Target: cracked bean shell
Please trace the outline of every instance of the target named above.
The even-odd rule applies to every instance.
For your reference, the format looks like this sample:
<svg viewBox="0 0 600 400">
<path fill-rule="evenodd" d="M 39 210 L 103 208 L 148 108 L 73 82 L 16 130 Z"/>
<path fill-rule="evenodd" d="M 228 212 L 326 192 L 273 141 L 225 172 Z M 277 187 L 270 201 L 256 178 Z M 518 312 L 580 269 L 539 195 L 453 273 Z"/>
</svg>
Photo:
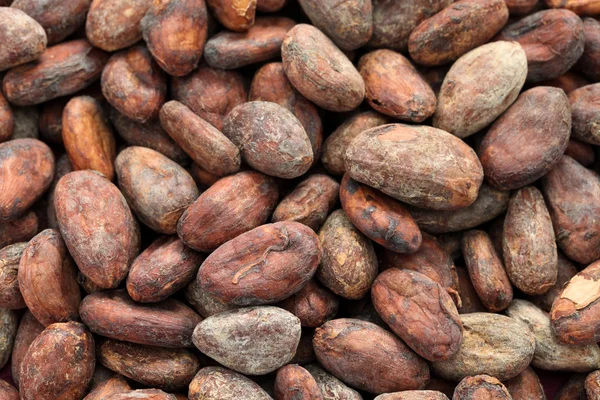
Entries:
<svg viewBox="0 0 600 400">
<path fill-rule="evenodd" d="M 538 82 L 543 80 L 556 78 L 571 69 L 584 52 L 585 41 L 583 23 L 577 15 L 568 10 L 562 9 L 558 10 L 543 10 L 530 15 L 507 27 L 498 35 L 497 40 L 514 41 L 521 45 L 527 56 L 528 69 L 527 78 L 528 82 Z"/>
<path fill-rule="evenodd" d="M 78 312 L 79 304 L 81 300 L 80 289 L 76 279 L 76 268 L 68 252 L 60 233 L 52 229 L 47 229 L 34 237 L 28 244 L 20 261 L 18 274 L 19 286 L 24 300 L 32 314 L 45 326 L 55 323 L 77 320 L 79 316 Z"/>
<path fill-rule="evenodd" d="M 259 101 L 255 101 L 242 104 L 233 109 L 223 121 L 223 133 L 239 148 L 243 158 L 252 168 L 269 175 L 281 178 L 290 179 L 300 176 L 307 172 L 313 163 L 314 157 L 311 144 L 307 134 L 299 120 L 287 109 L 275 103 Z"/>
<path fill-rule="evenodd" d="M 140 243 L 140 235 L 138 223 L 134 218 L 125 199 L 117 187 L 98 173 L 91 171 L 75 171 L 64 176 L 57 184 L 54 195 L 54 202 L 61 234 L 72 257 L 83 274 L 101 288 L 115 288 L 124 280 L 134 259 L 139 251 Z"/>
<path fill-rule="evenodd" d="M 165 156 L 149 148 L 133 146 L 122 151 L 116 159 L 115 166 L 119 186 L 128 203 L 143 223 L 155 231 L 164 234 L 175 234 L 177 230 L 177 222 L 186 209 L 195 201 L 199 194 L 196 184 L 190 174 L 181 166 Z"/>
<path fill-rule="evenodd" d="M 198 251 L 209 252 L 215 249 L 232 239 L 265 223 L 276 205 L 279 194 L 277 185 L 274 179 L 255 171 L 245 171 L 220 179 L 200 195 L 192 205 L 188 207 L 179 220 L 178 225 L 178 235 L 186 245 Z"/>
<path fill-rule="evenodd" d="M 411 33 L 408 42 L 408 48 L 411 58 L 417 63 L 428 66 L 436 66 L 446 64 L 456 60 L 464 54 L 473 49 L 486 43 L 498 33 L 507 22 L 509 14 L 506 4 L 504 0 L 460 0 L 420 23 Z"/>
<path fill-rule="evenodd" d="M 222 25 L 230 31 L 239 32 L 244 32 L 251 28 L 255 23 L 255 16 L 257 5 L 257 0 L 207 0 L 207 5 L 213 14 Z"/>
<path fill-rule="evenodd" d="M 236 400 L 240 399 L 253 400 L 272 400 L 272 398 L 257 384 L 243 375 L 222 367 L 210 366 L 201 369 L 196 375 L 190 385 L 189 390 L 189 400 Z"/>
<path fill-rule="evenodd" d="M 83 324 L 74 322 L 58 323 L 49 326 L 34 340 L 22 362 L 20 376 L 20 394 L 22 400 L 53 399 L 81 399 L 85 394 L 93 373 L 95 364 L 94 340 L 92 335 Z"/>
<path fill-rule="evenodd" d="M 328 322 L 316 329 L 313 341 L 316 356 L 320 364 L 334 375 L 353 387 L 372 393 L 385 393 L 397 391 L 420 389 L 429 381 L 429 369 L 425 361 L 415 353 L 393 334 L 374 324 L 360 320 L 347 318 L 333 320 Z"/>
<path fill-rule="evenodd" d="M 530 184 L 542 177 L 559 161 L 567 146 L 571 132 L 571 114 L 569 101 L 562 89 L 547 87 L 536 87 L 522 93 L 508 110 L 492 124 L 479 147 L 478 152 L 486 179 L 493 186 L 502 190 L 516 189 Z"/>
<path fill-rule="evenodd" d="M 418 354 L 427 360 L 432 361 L 447 359 L 457 352 L 462 340 L 462 326 L 457 309 L 451 298 L 437 282 L 418 272 L 391 268 L 381 273 L 373 283 L 371 295 L 374 306 L 380 316 L 401 339 Z"/>
<path fill-rule="evenodd" d="M 98 362 L 110 369 L 126 377 L 150 387 L 160 388 L 166 390 L 181 390 L 186 389 L 201 366 L 199 360 L 189 349 L 171 349 L 151 346 L 147 346 L 109 339 L 102 342 L 97 347 Z"/>
<path fill-rule="evenodd" d="M 338 295 L 347 299 L 356 300 L 362 298 L 368 291 L 377 275 L 378 265 L 372 242 L 358 230 L 347 217 L 343 210 L 335 210 L 327 219 L 319 232 L 319 238 L 322 248 L 322 258 L 320 267 L 317 271 L 316 278 L 325 286 Z"/>
<path fill-rule="evenodd" d="M 535 338 L 527 325 L 522 322 L 502 315 L 489 313 L 461 314 L 461 320 L 464 328 L 463 341 L 457 353 L 450 359 L 433 363 L 432 367 L 437 376 L 454 381 L 459 381 L 468 376 L 473 376 L 484 373 L 489 374 L 503 381 L 516 376 L 524 370 L 530 363 L 533 357 L 535 348 Z"/>
<path fill-rule="evenodd" d="M 36 139 L 16 139 L 0 144 L 0 182 L 3 189 L 0 193 L 0 222 L 4 223 L 22 216 L 44 194 L 51 184 L 55 170 L 55 158 L 49 147 L 44 143 Z"/>
<path fill-rule="evenodd" d="M 402 120 L 412 122 L 422 122 L 434 113 L 436 106 L 436 97 L 430 86 L 420 75 L 408 59 L 402 55 L 393 51 L 384 49 L 370 52 L 361 57 L 358 63 L 358 69 L 364 81 L 366 90 L 366 98 L 370 106 L 383 114 Z"/>
<path fill-rule="evenodd" d="M 196 326 L 192 339 L 196 347 L 202 352 L 226 367 L 246 375 L 263 375 L 274 371 L 286 364 L 291 360 L 295 353 L 299 343 L 301 334 L 301 328 L 299 319 L 287 311 L 280 308 L 269 306 L 258 306 L 228 311 L 209 317 Z"/>
<path fill-rule="evenodd" d="M 275 303 L 292 295 L 302 288 L 314 274 L 321 258 L 321 250 L 317 235 L 305 225 L 289 221 L 260 226 L 235 238 L 221 246 L 206 258 L 201 266 L 197 277 L 202 289 L 218 299 L 229 304 L 244 306 Z"/>
<path fill-rule="evenodd" d="M 556 237 L 556 243 L 566 256 L 575 261 L 584 264 L 589 264 L 600 258 L 600 205 L 597 200 L 600 196 L 600 177 L 594 172 L 584 167 L 568 156 L 563 156 L 557 165 L 542 178 L 542 189 L 547 207 L 551 217 Z"/>
<path fill-rule="evenodd" d="M 451 133 L 461 138 L 469 136 L 483 129 L 504 112 L 516 99 L 527 77 L 527 59 L 525 51 L 518 43 L 512 42 L 499 41 L 486 44 L 475 49 L 464 55 L 453 64 L 445 78 L 438 96 L 437 108 L 433 117 L 433 126 Z"/>
<path fill-rule="evenodd" d="M 359 106 L 363 100 L 365 93 L 365 86 L 362 78 L 350 61 L 335 45 L 329 38 L 315 27 L 305 24 L 298 24 L 288 32 L 283 42 L 281 49 L 283 64 L 286 75 L 297 90 L 314 103 L 327 110 L 339 112 L 352 110 Z"/>
<path fill-rule="evenodd" d="M 400 124 L 389 124 L 364 131 L 353 140 L 346 152 L 346 169 L 351 178 L 379 190 L 388 195 L 409 204 L 419 207 L 440 210 L 454 210 L 471 205 L 476 199 L 483 180 L 483 169 L 474 151 L 461 140 L 445 131 L 427 126 L 412 126 Z"/>
</svg>

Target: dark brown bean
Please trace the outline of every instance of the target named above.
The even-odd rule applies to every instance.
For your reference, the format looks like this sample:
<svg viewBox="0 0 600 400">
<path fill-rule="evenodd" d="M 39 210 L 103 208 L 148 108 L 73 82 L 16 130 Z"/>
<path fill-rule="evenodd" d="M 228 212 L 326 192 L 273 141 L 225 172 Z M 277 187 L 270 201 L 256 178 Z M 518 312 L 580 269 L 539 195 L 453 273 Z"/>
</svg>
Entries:
<svg viewBox="0 0 600 400">
<path fill-rule="evenodd" d="M 31 211 L 22 216 L 0 224 L 0 249 L 12 244 L 20 242 L 25 242 L 32 238 L 38 231 L 39 222 L 35 212 Z"/>
<path fill-rule="evenodd" d="M 315 328 L 321 325 L 327 321 L 334 318 L 337 313 L 339 305 L 339 300 L 337 296 L 313 280 L 309 280 L 305 286 L 293 295 L 279 303 L 278 306 L 291 312 L 299 318 L 302 326 Z"/>
</svg>

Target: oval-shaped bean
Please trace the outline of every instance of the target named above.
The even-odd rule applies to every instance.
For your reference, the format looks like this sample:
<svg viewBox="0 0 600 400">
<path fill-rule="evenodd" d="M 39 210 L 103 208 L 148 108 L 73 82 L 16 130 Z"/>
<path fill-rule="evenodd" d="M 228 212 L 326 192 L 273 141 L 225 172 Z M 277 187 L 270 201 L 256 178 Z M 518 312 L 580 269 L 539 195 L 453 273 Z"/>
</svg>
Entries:
<svg viewBox="0 0 600 400">
<path fill-rule="evenodd" d="M 487 181 L 495 187 L 504 190 L 516 189 L 530 184 L 544 175 L 559 161 L 567 146 L 571 131 L 571 113 L 568 99 L 561 89 L 548 87 L 536 87 L 522 93 L 511 107 L 491 126 L 480 145 L 478 152 Z"/>
<path fill-rule="evenodd" d="M 34 340 L 22 362 L 20 376 L 20 394 L 22 400 L 51 399 L 79 399 L 83 397 L 93 374 L 95 363 L 94 340 L 92 335 L 83 324 L 73 322 L 53 324 L 49 326 Z"/>
<path fill-rule="evenodd" d="M 236 32 L 244 32 L 251 28 L 255 23 L 255 16 L 257 5 L 257 0 L 207 0 L 208 6 L 219 22 L 229 30 Z"/>
<path fill-rule="evenodd" d="M 78 96 L 70 100 L 63 110 L 62 123 L 62 134 L 64 145 L 70 161 L 74 170 L 94 170 L 101 173 L 109 180 L 114 179 L 114 166 L 116 147 L 112 129 L 100 102 L 90 96 Z"/>
<path fill-rule="evenodd" d="M 165 74 L 154 61 L 148 49 L 144 46 L 138 45 L 114 54 L 108 61 L 102 73 L 101 82 L 102 92 L 107 101 L 122 114 L 129 118 L 142 123 L 157 116 L 161 107 L 165 101 L 167 89 Z"/>
<path fill-rule="evenodd" d="M 61 43 L 46 49 L 36 61 L 16 67 L 7 72 L 3 80 L 2 91 L 8 100 L 13 104 L 20 106 L 36 105 L 56 98 L 74 93 L 87 87 L 99 79 L 109 56 L 103 51 L 94 47 L 86 40 L 81 39 Z"/>
<path fill-rule="evenodd" d="M 426 126 L 412 126 L 400 124 L 390 124 L 364 131 L 353 140 L 346 152 L 346 170 L 354 180 L 368 185 L 406 203 L 421 207 L 442 210 L 453 210 L 471 205 L 475 201 L 483 179 L 483 170 L 475 152 L 460 139 L 442 130 Z M 380 160 L 383 153 L 387 161 L 383 163 L 374 160 Z"/>
<path fill-rule="evenodd" d="M 530 367 L 528 367 L 519 375 L 504 382 L 504 384 L 511 395 L 513 400 L 545 400 L 546 398 L 543 387 L 535 371 Z"/>
<path fill-rule="evenodd" d="M 277 223 L 260 226 L 237 237 L 219 247 L 202 263 L 197 277 L 202 289 L 224 302 L 242 306 L 276 303 L 299 291 L 315 273 L 321 257 L 321 251 L 317 236 L 311 229 L 297 222 L 285 221 Z"/>
<path fill-rule="evenodd" d="M 306 400 L 323 400 L 322 394 L 315 380 L 309 372 L 301 366 L 290 364 L 278 369 L 275 382 L 275 398 L 279 400 L 291 400 L 299 398 Z"/>
<path fill-rule="evenodd" d="M 461 138 L 469 136 L 479 131 L 488 125 L 504 112 L 516 99 L 527 77 L 527 57 L 522 47 L 517 43 L 498 41 L 481 46 L 464 55 L 453 64 L 445 78 L 438 96 L 437 108 L 433 118 L 433 126 L 451 133 Z"/>
<path fill-rule="evenodd" d="M 182 349 L 170 349 L 136 344 L 109 339 L 101 343 L 97 347 L 98 362 L 110 369 L 128 378 L 147 386 L 169 390 L 181 390 L 187 388 L 201 366 L 198 359 L 190 350 Z"/>
<path fill-rule="evenodd" d="M 571 104 L 572 114 L 572 136 L 577 139 L 596 145 L 600 144 L 600 130 L 599 126 L 600 122 L 600 83 L 588 85 L 576 89 L 569 93 L 569 100 Z"/>
<path fill-rule="evenodd" d="M 315 328 L 327 321 L 334 318 L 337 313 L 339 305 L 339 300 L 337 296 L 327 289 L 323 287 L 314 280 L 309 280 L 305 286 L 293 295 L 289 297 L 276 305 L 291 312 L 299 318 L 302 326 Z"/>
<path fill-rule="evenodd" d="M 464 378 L 457 386 L 452 400 L 476 400 L 486 398 L 496 400 L 513 400 L 512 397 L 505 386 L 497 379 L 489 375 L 481 374 L 483 375 L 469 376 Z"/>
<path fill-rule="evenodd" d="M 462 340 L 462 326 L 457 309 L 451 298 L 437 282 L 418 272 L 391 268 L 381 273 L 373 283 L 371 294 L 374 307 L 380 316 L 401 339 L 418 354 L 429 361 L 434 361 L 447 359 L 457 352 Z"/>
<path fill-rule="evenodd" d="M 0 10 L 0 33 L 4 40 L 4 44 L 0 52 L 0 71 L 38 59 L 45 50 L 48 41 L 46 33 L 43 28 L 37 21 L 22 10 L 15 7 L 2 7 Z"/>
<path fill-rule="evenodd" d="M 102 382 L 92 389 L 91 389 L 90 393 L 82 400 L 105 400 L 109 396 L 116 394 L 126 393 L 131 391 L 131 388 L 123 376 L 115 374 L 105 381 Z M 90 387 L 92 386 L 90 383 Z"/>
<path fill-rule="evenodd" d="M 20 259 L 28 244 L 26 243 L 16 243 L 0 249 L 0 308 L 7 309 L 21 309 L 27 307 L 20 290 L 18 278 L 18 272 Z"/>
<path fill-rule="evenodd" d="M 185 169 L 172 160 L 151 149 L 132 146 L 122 151 L 116 159 L 115 166 L 119 185 L 124 196 L 135 213 L 143 223 L 159 233 L 168 234 L 176 234 L 178 221 L 183 212 L 198 198 L 199 192 L 193 179 Z"/>
<path fill-rule="evenodd" d="M 542 178 L 542 186 L 545 199 L 556 234 L 556 243 L 568 258 L 583 264 L 588 264 L 600 258 L 600 205 L 597 201 L 600 195 L 600 177 L 595 173 L 585 168 L 568 156 L 563 156 L 559 163 Z"/>
<path fill-rule="evenodd" d="M 283 42 L 281 49 L 284 70 L 288 78 L 297 90 L 314 103 L 327 110 L 336 112 L 349 111 L 359 106 L 365 96 L 365 86 L 362 78 L 356 69 L 344 54 L 336 47 L 334 43 L 315 27 L 305 24 L 300 24 L 291 29 L 287 34 Z"/>
<path fill-rule="evenodd" d="M 300 339 L 301 332 L 300 321 L 292 314 L 280 308 L 268 306 L 260 306 L 228 311 L 209 317 L 200 323 L 194 331 L 193 338 L 194 344 L 199 350 L 224 366 L 246 375 L 263 375 L 276 370 L 290 361 L 295 353 Z M 236 337 L 242 340 L 229 340 Z"/>
<path fill-rule="evenodd" d="M 244 159 L 252 168 L 269 175 L 289 179 L 300 176 L 307 172 L 314 160 L 311 143 L 301 123 L 290 111 L 275 103 L 259 101 L 254 101 L 242 104 L 233 109 L 223 121 L 223 132 L 239 149 Z"/>
<path fill-rule="evenodd" d="M 12 378 L 18 388 L 19 388 L 21 364 L 31 344 L 45 328 L 42 324 L 40 324 L 30 311 L 27 310 L 21 319 L 15 338 L 12 353 L 11 368 Z"/>
<path fill-rule="evenodd" d="M 159 303 L 148 305 L 139 304 L 132 301 L 124 290 L 115 290 L 90 294 L 83 299 L 80 308 L 80 315 L 82 320 L 92 332 L 109 338 L 147 345 L 172 348 L 187 347 L 192 347 L 192 333 L 195 327 L 202 319 L 186 305 L 174 299 L 169 299 Z"/>
<path fill-rule="evenodd" d="M 55 160 L 52 152 L 46 144 L 36 139 L 16 139 L 0 144 L 0 181 L 5 189 L 0 192 L 0 220 L 3 224 L 7 221 L 13 220 L 21 216 L 41 197 L 51 184 L 55 169 Z M 17 227 L 23 228 L 26 221 L 21 221 L 17 226 L 13 226 L 9 231 L 15 233 Z"/>
<path fill-rule="evenodd" d="M 198 198 L 183 214 L 178 223 L 178 235 L 187 246 L 199 251 L 210 252 L 226 242 L 266 222 L 276 204 L 279 194 L 276 182 L 271 178 L 254 171 L 245 171 L 219 180 L 202 194 Z"/>
<path fill-rule="evenodd" d="M 598 72 L 600 68 L 600 22 L 593 18 L 583 18 L 583 31 L 585 40 L 584 47 L 584 52 L 577 62 L 574 68 L 582 73 L 594 81 L 600 80 L 600 72 Z"/>
<path fill-rule="evenodd" d="M 176 236 L 165 236 L 156 240 L 134 260 L 127 278 L 126 288 L 128 293 L 134 301 L 145 303 L 162 301 L 174 293 L 183 288 L 194 279 L 200 265 L 203 260 L 203 256 L 184 245 L 182 241 Z"/>
<path fill-rule="evenodd" d="M 243 375 L 222 367 L 210 366 L 201 369 L 196 375 L 190 385 L 189 390 L 189 400 L 235 400 L 243 398 L 247 400 L 272 400 L 272 398 L 257 384 Z"/>
<path fill-rule="evenodd" d="M 428 66 L 434 66 L 446 64 L 456 60 L 464 54 L 473 49 L 486 43 L 498 33 L 507 22 L 509 13 L 504 0 L 460 0 L 450 5 L 438 13 L 420 23 L 411 33 L 408 42 L 408 48 L 411 58 L 417 63 Z"/>
<path fill-rule="evenodd" d="M 459 381 L 466 377 L 486 373 L 494 376 L 501 380 L 509 379 L 521 373 L 529 364 L 534 355 L 535 345 L 535 339 L 528 326 L 522 322 L 502 315 L 489 313 L 461 314 L 461 320 L 464 328 L 463 341 L 458 352 L 450 359 L 433 363 L 432 367 L 437 375 L 450 380 Z"/>
<path fill-rule="evenodd" d="M 72 257 L 83 274 L 101 288 L 116 288 L 126 276 L 131 263 L 139 251 L 140 243 L 139 227 L 119 189 L 104 177 L 92 171 L 76 171 L 63 176 L 56 186 L 54 200 L 60 231 Z"/>
<path fill-rule="evenodd" d="M 356 319 L 337 319 L 328 322 L 316 329 L 313 343 L 317 358 L 323 367 L 353 387 L 373 393 L 384 393 L 405 390 L 418 389 L 424 386 L 429 379 L 429 370 L 426 362 L 417 355 L 400 340 L 396 336 L 374 324 Z"/>
<path fill-rule="evenodd" d="M 528 69 L 527 78 L 528 82 L 536 82 L 557 77 L 571 69 L 584 52 L 584 46 L 585 42 L 583 24 L 580 18 L 569 10 L 542 10 L 528 16 L 517 22 L 506 27 L 498 36 L 499 40 L 519 42 L 527 56 Z"/>
<path fill-rule="evenodd" d="M 362 396 L 355 390 L 347 386 L 338 379 L 324 370 L 316 363 L 307 365 L 305 367 L 314 378 L 325 400 L 362 400 Z"/>
<path fill-rule="evenodd" d="M 131 46 L 142 38 L 141 21 L 150 7 L 151 2 L 144 0 L 93 0 L 86 21 L 86 36 L 94 46 L 107 51 L 114 51 Z"/>
</svg>

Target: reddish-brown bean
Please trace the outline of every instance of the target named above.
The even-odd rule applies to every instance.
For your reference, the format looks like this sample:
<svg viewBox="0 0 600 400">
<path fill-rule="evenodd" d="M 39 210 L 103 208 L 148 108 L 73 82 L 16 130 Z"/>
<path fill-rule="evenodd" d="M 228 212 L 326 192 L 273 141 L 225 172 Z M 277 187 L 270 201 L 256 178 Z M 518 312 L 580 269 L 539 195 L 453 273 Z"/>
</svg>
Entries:
<svg viewBox="0 0 600 400">
<path fill-rule="evenodd" d="M 141 21 L 151 5 L 151 1 L 141 0 L 93 0 L 86 21 L 86 36 L 93 45 L 106 51 L 114 51 L 125 48 L 134 44 L 142 38 Z"/>
<path fill-rule="evenodd" d="M 307 400 L 323 400 L 322 394 L 315 380 L 309 372 L 301 366 L 289 364 L 281 368 L 277 371 L 275 383 L 275 400 L 292 400 L 296 399 Z"/>
<path fill-rule="evenodd" d="M 339 305 L 339 300 L 337 296 L 313 280 L 309 280 L 303 288 L 291 296 L 279 303 L 278 306 L 291 312 L 299 318 L 302 326 L 315 328 L 327 321 L 334 318 L 337 313 Z"/>
</svg>

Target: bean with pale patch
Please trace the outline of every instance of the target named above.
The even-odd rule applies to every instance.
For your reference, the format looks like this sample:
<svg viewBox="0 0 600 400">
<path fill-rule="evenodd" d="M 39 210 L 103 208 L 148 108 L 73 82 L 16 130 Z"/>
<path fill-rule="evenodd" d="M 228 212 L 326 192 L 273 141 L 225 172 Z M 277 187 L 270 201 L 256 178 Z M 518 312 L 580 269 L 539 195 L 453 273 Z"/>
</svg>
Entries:
<svg viewBox="0 0 600 400">
<path fill-rule="evenodd" d="M 27 247 L 27 243 L 16 243 L 0 249 L 0 308 L 5 309 L 21 309 L 27 307 L 20 290 L 18 276 L 19 263 L 22 255 Z"/>
<path fill-rule="evenodd" d="M 93 0 L 86 21 L 86 36 L 94 46 L 107 51 L 116 51 L 130 46 L 142 39 L 141 21 L 149 9 L 151 2 L 144 0 Z"/>
<path fill-rule="evenodd" d="M 0 71 L 36 60 L 46 49 L 48 39 L 43 27 L 33 18 L 23 11 L 14 6 L 12 7 L 0 7 L 0 34 L 4 39 L 4 44 L 0 52 Z"/>
<path fill-rule="evenodd" d="M 226 368 L 209 366 L 201 369 L 196 375 L 190 385 L 189 390 L 189 400 L 236 400 L 242 398 L 248 400 L 272 400 L 272 397 L 267 394 L 259 385 L 243 375 L 227 369 Z"/>
</svg>

